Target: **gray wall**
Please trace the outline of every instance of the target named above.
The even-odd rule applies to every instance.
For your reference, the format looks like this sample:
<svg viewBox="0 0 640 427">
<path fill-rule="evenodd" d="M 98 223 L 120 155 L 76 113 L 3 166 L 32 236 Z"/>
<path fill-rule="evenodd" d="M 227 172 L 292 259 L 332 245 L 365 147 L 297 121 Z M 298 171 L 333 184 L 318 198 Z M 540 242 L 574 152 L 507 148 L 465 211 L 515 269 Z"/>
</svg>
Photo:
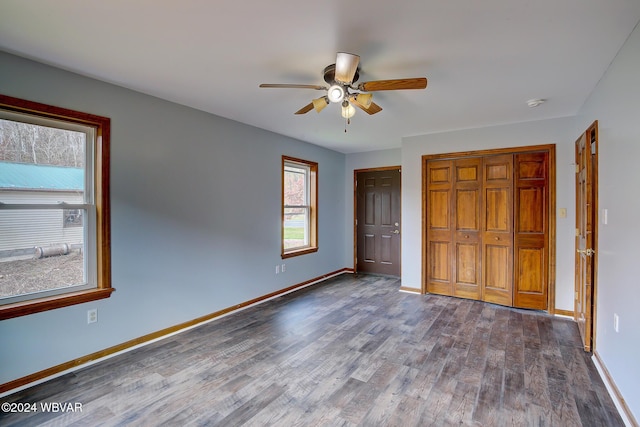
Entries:
<svg viewBox="0 0 640 427">
<path fill-rule="evenodd" d="M 345 267 L 344 224 L 345 155 L 145 95 L 0 52 L 0 93 L 25 99 L 111 117 L 112 276 L 116 292 L 108 299 L 8 320 L 0 322 L 0 384 L 170 326 L 196 318 Z M 319 162 L 319 249 L 317 253 L 281 260 L 280 253 L 281 158 L 283 154 Z M 87 326 L 86 311 L 98 307 L 98 322 Z M 284 274 L 275 275 L 275 266 L 284 262 L 288 268 Z"/>
<path fill-rule="evenodd" d="M 579 113 L 575 134 L 581 133 L 597 118 L 599 127 L 599 208 L 600 212 L 598 254 L 596 351 L 603 361 L 637 420 L 640 421 L 640 282 L 638 274 L 638 266 L 640 262 L 640 165 L 640 85 L 638 81 L 640 74 L 640 27 L 637 26 Z M 619 333 L 613 330 L 614 313 L 619 316 Z M 607 225 L 602 222 L 602 209 L 608 210 Z"/>
</svg>

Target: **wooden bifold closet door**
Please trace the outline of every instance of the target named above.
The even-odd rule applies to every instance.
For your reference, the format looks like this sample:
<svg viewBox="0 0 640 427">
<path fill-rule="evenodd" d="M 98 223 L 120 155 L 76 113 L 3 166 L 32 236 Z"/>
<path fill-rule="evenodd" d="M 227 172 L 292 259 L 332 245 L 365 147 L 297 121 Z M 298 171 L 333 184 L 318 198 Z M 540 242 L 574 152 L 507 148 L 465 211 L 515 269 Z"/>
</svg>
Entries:
<svg viewBox="0 0 640 427">
<path fill-rule="evenodd" d="M 427 285 L 428 292 L 480 300 L 481 268 L 480 224 L 481 200 L 481 159 L 469 159 L 433 161 L 427 163 L 428 197 L 428 232 L 429 281 Z"/>
<path fill-rule="evenodd" d="M 459 155 L 439 155 L 434 158 L 424 157 L 425 217 L 426 242 L 425 247 L 425 292 L 485 301 L 508 306 L 539 309 L 547 309 L 548 289 L 549 235 L 549 154 L 547 150 L 528 152 L 512 152 L 503 154 L 504 150 L 491 154 L 463 153 Z"/>
<path fill-rule="evenodd" d="M 489 302 L 510 306 L 513 300 L 513 206 L 513 155 L 495 155 L 483 159 L 485 174 L 483 191 L 486 207 L 484 211 L 483 232 L 484 275 L 483 300 Z"/>
</svg>

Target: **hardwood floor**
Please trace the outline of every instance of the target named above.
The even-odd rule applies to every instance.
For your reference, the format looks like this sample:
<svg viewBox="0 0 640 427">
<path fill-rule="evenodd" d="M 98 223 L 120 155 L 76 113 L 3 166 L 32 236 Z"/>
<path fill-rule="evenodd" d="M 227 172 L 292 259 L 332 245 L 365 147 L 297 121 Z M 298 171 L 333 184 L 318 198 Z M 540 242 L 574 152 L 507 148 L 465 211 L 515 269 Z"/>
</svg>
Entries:
<svg viewBox="0 0 640 427">
<path fill-rule="evenodd" d="M 343 275 L 320 284 L 278 298 L 161 341 L 0 399 L 5 402 L 49 403 L 53 402 L 82 403 L 82 412 L 41 412 L 26 414 L 0 413 L 0 426 L 59 425 L 71 426 L 104 425 L 337 426 L 453 426 L 619 426 L 623 424 L 587 352 L 583 353 L 576 323 L 537 312 L 512 309 L 480 302 L 433 295 L 423 296 L 398 292 L 400 281 L 376 276 Z"/>
</svg>

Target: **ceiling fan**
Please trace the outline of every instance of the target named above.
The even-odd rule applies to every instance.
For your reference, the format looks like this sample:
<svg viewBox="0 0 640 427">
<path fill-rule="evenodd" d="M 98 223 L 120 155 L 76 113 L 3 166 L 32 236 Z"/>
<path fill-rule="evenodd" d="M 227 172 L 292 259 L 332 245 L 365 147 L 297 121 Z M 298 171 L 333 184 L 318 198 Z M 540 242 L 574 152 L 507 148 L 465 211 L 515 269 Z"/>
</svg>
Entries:
<svg viewBox="0 0 640 427">
<path fill-rule="evenodd" d="M 295 112 L 295 114 L 305 114 L 313 109 L 318 113 L 331 103 L 340 103 L 342 107 L 342 116 L 349 120 L 355 113 L 355 106 L 371 115 L 382 111 L 381 107 L 372 101 L 373 96 L 370 92 L 390 90 L 425 89 L 427 85 L 427 79 L 423 77 L 362 82 L 356 85 L 359 75 L 359 67 L 360 56 L 348 53 L 338 52 L 335 64 L 325 67 L 323 73 L 324 79 L 328 86 L 303 84 L 260 84 L 260 88 L 283 88 L 310 89 L 326 91 L 325 95 L 316 99 Z"/>
</svg>

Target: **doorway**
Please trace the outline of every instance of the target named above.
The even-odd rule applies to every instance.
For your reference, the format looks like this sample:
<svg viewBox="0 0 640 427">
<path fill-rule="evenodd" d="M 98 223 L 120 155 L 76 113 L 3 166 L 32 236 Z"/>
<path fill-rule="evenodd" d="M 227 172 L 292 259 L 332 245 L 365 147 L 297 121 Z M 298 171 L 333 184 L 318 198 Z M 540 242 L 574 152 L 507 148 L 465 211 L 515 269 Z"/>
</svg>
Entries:
<svg viewBox="0 0 640 427">
<path fill-rule="evenodd" d="M 575 144 L 576 174 L 576 194 L 575 289 L 574 318 L 578 325 L 583 343 L 584 350 L 589 352 L 594 350 L 596 290 L 597 267 L 598 195 L 598 124 L 596 120 L 578 139 Z"/>
<path fill-rule="evenodd" d="M 354 201 L 354 220 L 355 226 L 354 263 L 356 272 L 369 273 L 400 277 L 401 269 L 400 255 L 401 231 L 401 175 L 400 166 L 373 169 L 354 170 L 354 179 L 355 194 Z"/>
</svg>

